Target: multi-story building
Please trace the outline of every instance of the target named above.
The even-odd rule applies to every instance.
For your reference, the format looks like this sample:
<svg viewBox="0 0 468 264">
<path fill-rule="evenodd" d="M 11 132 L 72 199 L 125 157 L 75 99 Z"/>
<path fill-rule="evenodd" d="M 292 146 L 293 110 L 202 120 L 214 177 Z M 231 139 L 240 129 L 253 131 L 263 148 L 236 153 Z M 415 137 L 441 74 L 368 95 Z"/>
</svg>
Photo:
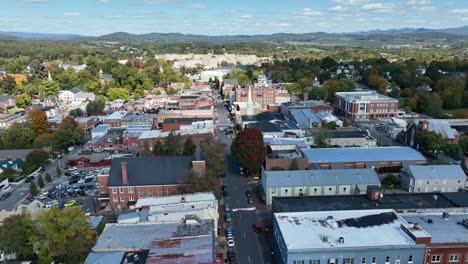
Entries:
<svg viewBox="0 0 468 264">
<path fill-rule="evenodd" d="M 356 169 L 352 170 L 338 169 L 336 170 L 300 170 L 270 171 L 262 170 L 262 186 L 265 196 L 267 205 L 270 206 L 272 202 L 272 197 L 287 197 L 337 195 L 348 195 L 365 194 L 369 186 L 380 186 L 380 181 L 378 176 L 373 169 Z"/>
<path fill-rule="evenodd" d="M 235 94 L 235 103 L 242 102 L 248 102 L 249 89 L 251 89 L 252 99 L 253 102 L 260 104 L 262 109 L 267 109 L 268 105 L 272 105 L 289 101 L 290 95 L 282 90 L 278 91 L 275 87 L 266 87 L 250 86 L 252 87 L 240 88 L 236 89 Z M 278 96 L 278 103 L 277 100 L 277 94 Z"/>
<path fill-rule="evenodd" d="M 200 175 L 205 174 L 205 161 L 192 156 L 173 156 L 126 158 L 119 158 L 113 159 L 110 169 L 103 169 L 98 175 L 99 200 L 101 205 L 109 205 L 112 210 L 126 208 L 136 203 L 140 198 L 166 196 L 176 194 L 179 186 L 187 176 L 193 173 Z"/>
<path fill-rule="evenodd" d="M 416 136 L 417 132 L 427 131 L 434 132 L 442 136 L 444 140 L 447 144 L 458 144 L 459 138 L 459 134 L 457 130 L 451 127 L 450 123 L 446 120 L 428 119 L 430 120 L 418 120 L 411 124 L 406 131 L 405 138 L 405 143 L 415 148 L 420 148 Z"/>
<path fill-rule="evenodd" d="M 466 176 L 462 169 L 459 165 L 428 165 L 426 166 L 409 166 L 402 171 L 401 178 L 401 182 L 402 188 L 409 192 L 454 192 L 465 189 Z"/>
<path fill-rule="evenodd" d="M 336 211 L 301 212 L 287 213 L 274 213 L 273 222 L 273 253 L 277 263 L 298 264 L 373 264 L 379 263 L 386 264 L 418 264 L 423 263 L 424 255 L 425 240 L 414 239 L 410 236 L 411 232 L 411 225 L 392 209 L 378 210 Z"/>
<path fill-rule="evenodd" d="M 123 119 L 128 115 L 128 111 L 116 111 L 103 118 L 103 123 L 106 124 L 110 125 L 110 127 L 114 128 L 118 128 L 125 127 L 127 126 L 124 126 L 128 124 L 128 120 Z"/>
<path fill-rule="evenodd" d="M 338 113 L 355 120 L 368 119 L 398 117 L 398 106 L 399 108 L 398 100 L 378 93 L 374 91 L 363 91 L 361 92 L 337 92 L 335 95 L 335 100 L 334 105 Z"/>
</svg>

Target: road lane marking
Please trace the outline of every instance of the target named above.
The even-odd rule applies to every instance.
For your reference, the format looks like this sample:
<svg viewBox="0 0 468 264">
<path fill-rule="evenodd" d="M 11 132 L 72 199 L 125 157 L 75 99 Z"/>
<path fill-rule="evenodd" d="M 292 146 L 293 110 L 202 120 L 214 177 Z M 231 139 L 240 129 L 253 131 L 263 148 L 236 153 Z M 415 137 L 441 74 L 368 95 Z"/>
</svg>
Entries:
<svg viewBox="0 0 468 264">
<path fill-rule="evenodd" d="M 247 233 L 243 232 L 244 239 L 246 239 L 246 234 Z"/>
<path fill-rule="evenodd" d="M 248 258 L 249 263 L 251 263 L 251 260 L 249 255 Z"/>
</svg>

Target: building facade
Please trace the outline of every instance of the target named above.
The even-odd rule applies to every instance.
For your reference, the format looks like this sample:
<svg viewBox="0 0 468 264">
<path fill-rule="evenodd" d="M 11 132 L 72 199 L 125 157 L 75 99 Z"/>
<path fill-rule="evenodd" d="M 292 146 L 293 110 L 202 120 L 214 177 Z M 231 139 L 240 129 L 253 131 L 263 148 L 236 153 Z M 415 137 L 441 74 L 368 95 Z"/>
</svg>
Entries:
<svg viewBox="0 0 468 264">
<path fill-rule="evenodd" d="M 462 169 L 459 165 L 428 165 L 426 166 L 409 166 L 402 171 L 401 176 L 401 184 L 403 189 L 409 192 L 456 192 L 465 188 L 466 176 Z"/>
<path fill-rule="evenodd" d="M 363 92 L 337 92 L 335 95 L 334 105 L 338 113 L 339 113 L 353 120 L 372 119 L 383 118 L 398 117 L 398 112 L 399 104 L 397 99 L 392 98 L 379 94 L 374 91 L 365 91 Z"/>
</svg>

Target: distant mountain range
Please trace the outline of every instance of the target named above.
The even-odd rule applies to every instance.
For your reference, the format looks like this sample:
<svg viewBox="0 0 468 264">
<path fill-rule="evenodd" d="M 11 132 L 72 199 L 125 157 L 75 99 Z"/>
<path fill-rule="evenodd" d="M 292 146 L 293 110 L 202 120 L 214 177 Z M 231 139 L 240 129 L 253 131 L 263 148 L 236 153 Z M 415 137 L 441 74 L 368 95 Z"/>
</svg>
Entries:
<svg viewBox="0 0 468 264">
<path fill-rule="evenodd" d="M 84 37 L 80 35 L 68 34 L 57 34 L 41 33 L 19 32 L 8 32 L 0 31 L 0 38 L 4 38 L 2 39 L 9 38 L 25 39 L 34 40 L 68 40 L 81 38 Z"/>
<path fill-rule="evenodd" d="M 322 42 L 351 41 L 367 41 L 371 40 L 379 42 L 389 41 L 392 38 L 397 37 L 402 40 L 408 39 L 415 40 L 445 39 L 449 41 L 468 40 L 468 26 L 465 26 L 457 28 L 437 29 L 416 28 L 412 28 L 381 30 L 372 30 L 364 32 L 342 33 L 327 33 L 321 32 L 296 34 L 290 33 L 279 33 L 267 35 L 231 35 L 217 36 L 199 35 L 175 33 L 160 33 L 132 34 L 124 32 L 118 32 L 96 37 L 92 37 L 70 34 L 55 34 L 39 33 L 17 32 L 0 32 L 0 38 L 5 39 L 53 40 L 92 40 L 134 42 L 226 42 L 231 41 L 240 42 L 249 41 L 253 42 L 257 41 L 280 42 L 313 42 L 318 41 Z"/>
</svg>

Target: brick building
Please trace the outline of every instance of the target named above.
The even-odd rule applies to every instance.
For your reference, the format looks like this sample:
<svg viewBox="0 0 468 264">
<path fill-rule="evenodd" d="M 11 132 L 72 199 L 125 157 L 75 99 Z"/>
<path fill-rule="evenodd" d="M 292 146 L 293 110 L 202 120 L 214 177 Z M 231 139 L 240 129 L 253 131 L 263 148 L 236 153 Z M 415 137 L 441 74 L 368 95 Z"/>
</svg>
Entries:
<svg viewBox="0 0 468 264">
<path fill-rule="evenodd" d="M 369 119 L 384 118 L 397 117 L 399 105 L 397 99 L 382 95 L 374 91 L 365 91 L 361 92 L 337 92 L 335 95 L 335 100 L 334 105 L 338 113 L 346 117 L 348 117 L 354 120 Z"/>
<path fill-rule="evenodd" d="M 214 115 L 213 112 L 213 108 L 212 108 L 208 110 L 161 110 L 158 115 L 157 119 L 157 123 L 160 128 L 166 118 L 195 118 L 212 119 Z"/>
<path fill-rule="evenodd" d="M 418 120 L 411 124 L 406 131 L 405 138 L 405 143 L 415 148 L 418 148 L 418 143 L 416 137 L 416 133 L 419 132 L 426 131 L 435 132 L 443 137 L 445 142 L 448 144 L 458 144 L 459 138 L 459 134 L 457 130 L 452 128 L 447 120 L 427 119 L 429 120 Z"/>
<path fill-rule="evenodd" d="M 267 109 L 268 105 L 271 105 L 276 104 L 276 89 L 271 87 L 251 87 L 252 95 L 252 101 L 260 104 L 262 109 Z M 249 89 L 248 87 L 246 88 L 240 88 L 236 89 L 235 94 L 235 102 L 248 102 L 248 97 Z"/>
<path fill-rule="evenodd" d="M 204 118 L 166 118 L 162 124 L 162 131 L 164 132 L 168 132 L 172 131 L 179 130 L 181 126 L 191 125 L 195 122 L 207 120 L 211 120 L 210 119 Z"/>
<path fill-rule="evenodd" d="M 190 155 L 191 156 L 168 156 L 129 158 L 121 158 L 113 159 L 110 169 L 104 169 L 98 174 L 99 201 L 101 206 L 109 205 L 112 210 L 127 208 L 131 205 L 133 205 L 141 198 L 165 196 L 176 194 L 178 186 L 183 182 L 185 178 L 193 172 L 202 176 L 205 172 L 205 161 Z"/>
</svg>

